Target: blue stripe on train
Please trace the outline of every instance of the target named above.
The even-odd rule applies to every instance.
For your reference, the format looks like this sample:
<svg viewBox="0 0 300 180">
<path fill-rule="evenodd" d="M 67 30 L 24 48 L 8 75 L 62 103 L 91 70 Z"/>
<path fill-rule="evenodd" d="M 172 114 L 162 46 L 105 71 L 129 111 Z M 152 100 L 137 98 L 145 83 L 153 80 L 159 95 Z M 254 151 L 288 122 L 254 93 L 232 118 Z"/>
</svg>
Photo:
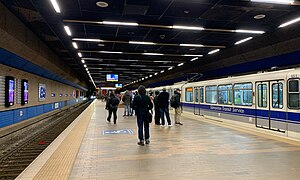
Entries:
<svg viewBox="0 0 300 180">
<path fill-rule="evenodd" d="M 268 119 L 269 117 L 269 111 L 267 110 L 258 110 L 246 108 L 222 106 L 214 105 L 196 104 L 186 103 L 182 103 L 183 106 L 188 107 L 195 108 L 193 107 L 198 108 L 210 111 L 226 113 L 227 114 L 232 114 L 241 116 L 254 117 L 258 117 L 264 119 Z M 271 120 L 287 122 L 296 123 L 300 123 L 300 113 L 289 112 L 275 111 L 270 111 L 270 114 Z"/>
</svg>

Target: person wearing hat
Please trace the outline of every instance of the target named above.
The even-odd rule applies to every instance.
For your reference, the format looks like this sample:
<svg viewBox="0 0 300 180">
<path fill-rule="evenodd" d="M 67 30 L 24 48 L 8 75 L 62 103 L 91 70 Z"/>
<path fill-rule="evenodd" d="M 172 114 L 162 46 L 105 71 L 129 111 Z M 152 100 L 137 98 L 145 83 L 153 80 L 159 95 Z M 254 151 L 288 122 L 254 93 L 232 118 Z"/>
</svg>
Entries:
<svg viewBox="0 0 300 180">
<path fill-rule="evenodd" d="M 180 99 L 181 95 L 180 91 L 181 91 L 180 89 L 176 89 L 174 92 L 174 97 L 175 101 L 174 104 L 175 114 L 174 118 L 175 120 L 175 124 L 180 125 L 184 125 L 181 122 L 181 117 L 182 107 Z"/>
<path fill-rule="evenodd" d="M 163 88 L 162 92 L 158 95 L 158 105 L 160 110 L 161 126 L 161 127 L 165 127 L 165 124 L 164 115 L 166 115 L 167 120 L 169 128 L 170 127 L 172 127 L 171 121 L 169 113 L 169 94 L 170 93 L 166 92 L 166 88 Z"/>
</svg>

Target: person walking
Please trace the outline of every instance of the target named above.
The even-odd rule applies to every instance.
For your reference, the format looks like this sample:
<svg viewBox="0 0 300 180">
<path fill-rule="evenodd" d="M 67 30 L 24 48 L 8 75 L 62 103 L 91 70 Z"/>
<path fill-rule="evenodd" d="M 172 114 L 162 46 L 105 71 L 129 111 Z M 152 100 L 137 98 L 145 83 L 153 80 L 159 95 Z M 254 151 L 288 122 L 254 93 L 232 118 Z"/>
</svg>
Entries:
<svg viewBox="0 0 300 180">
<path fill-rule="evenodd" d="M 165 127 L 165 124 L 164 115 L 166 115 L 167 120 L 169 128 L 170 127 L 172 126 L 170 117 L 169 112 L 169 94 L 170 93 L 166 92 L 166 88 L 163 88 L 163 91 L 159 94 L 158 99 L 158 105 L 160 110 L 161 126 L 164 127 Z"/>
<path fill-rule="evenodd" d="M 108 113 L 107 122 L 110 123 L 111 118 L 113 112 L 114 120 L 114 124 L 116 124 L 117 116 L 117 112 L 118 106 L 120 101 L 119 100 L 114 94 L 115 93 L 111 92 L 109 97 L 108 98 L 106 102 L 106 108 L 108 111 Z"/>
<path fill-rule="evenodd" d="M 155 118 L 154 116 L 155 122 L 156 125 L 161 125 L 160 120 L 160 111 L 159 107 L 158 102 L 159 91 L 155 91 L 154 104 Z"/>
<path fill-rule="evenodd" d="M 175 121 L 175 124 L 180 125 L 184 125 L 181 122 L 181 117 L 182 109 L 181 98 L 180 89 L 176 89 L 174 92 L 174 105 L 175 113 L 174 117 Z"/>
<path fill-rule="evenodd" d="M 122 100 L 124 104 L 124 112 L 123 116 L 130 116 L 130 106 L 132 98 L 132 97 L 129 91 L 127 90 L 126 89 L 124 96 L 123 94 Z"/>
<path fill-rule="evenodd" d="M 138 144 L 139 145 L 144 146 L 144 138 L 146 142 L 146 144 L 148 144 L 150 143 L 149 121 L 148 117 L 149 111 L 150 110 L 153 108 L 153 105 L 149 97 L 149 96 L 146 95 L 146 90 L 144 86 L 142 84 L 138 89 L 138 94 L 140 95 L 135 95 L 133 102 L 133 108 L 135 111 L 137 115 L 138 136 L 139 141 Z M 144 137 L 143 130 L 145 133 L 145 139 Z"/>
</svg>

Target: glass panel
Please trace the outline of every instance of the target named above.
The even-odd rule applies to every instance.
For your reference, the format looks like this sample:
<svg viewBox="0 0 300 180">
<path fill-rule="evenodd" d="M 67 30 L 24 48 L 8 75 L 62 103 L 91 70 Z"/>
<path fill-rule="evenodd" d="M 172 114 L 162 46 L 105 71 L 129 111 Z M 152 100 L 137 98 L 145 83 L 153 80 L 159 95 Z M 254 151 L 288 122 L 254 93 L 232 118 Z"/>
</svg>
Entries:
<svg viewBox="0 0 300 180">
<path fill-rule="evenodd" d="M 283 84 L 281 83 L 277 83 L 272 85 L 272 107 L 275 108 L 281 108 L 279 109 L 283 108 Z"/>
<path fill-rule="evenodd" d="M 204 103 L 204 91 L 202 86 L 200 89 L 200 103 Z"/>
<path fill-rule="evenodd" d="M 265 84 L 259 84 L 258 87 L 258 107 L 267 107 L 267 85 Z"/>
<path fill-rule="evenodd" d="M 193 102 L 193 88 L 186 88 L 185 94 L 186 100 L 186 102 Z"/>
<path fill-rule="evenodd" d="M 206 101 L 207 103 L 211 103 L 216 104 L 217 102 L 217 86 L 207 86 L 206 89 Z"/>
<path fill-rule="evenodd" d="M 243 84 L 235 84 L 234 87 L 234 104 L 236 105 L 247 106 L 251 106 L 252 104 L 252 83 L 245 83 Z"/>
<path fill-rule="evenodd" d="M 299 80 L 289 80 L 289 92 L 299 92 Z"/>
<path fill-rule="evenodd" d="M 290 94 L 288 95 L 289 101 L 289 106 L 290 108 L 294 108 L 298 109 L 299 107 L 299 103 L 300 99 L 299 98 L 299 94 L 297 93 L 292 93 L 294 94 Z"/>
<path fill-rule="evenodd" d="M 199 93 L 199 89 L 197 88 L 195 88 L 195 102 L 199 102 L 198 93 Z"/>
<path fill-rule="evenodd" d="M 232 103 L 232 85 L 220 85 L 218 88 L 218 103 L 221 104 L 227 104 L 231 105 Z"/>
</svg>

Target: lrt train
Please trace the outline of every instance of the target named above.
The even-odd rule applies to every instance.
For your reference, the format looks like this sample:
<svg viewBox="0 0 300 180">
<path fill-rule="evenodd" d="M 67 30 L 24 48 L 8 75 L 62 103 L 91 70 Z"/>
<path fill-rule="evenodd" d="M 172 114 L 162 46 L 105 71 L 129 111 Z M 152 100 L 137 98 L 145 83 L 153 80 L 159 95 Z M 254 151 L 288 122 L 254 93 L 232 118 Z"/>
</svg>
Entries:
<svg viewBox="0 0 300 180">
<path fill-rule="evenodd" d="M 164 88 L 172 95 L 177 88 L 181 89 L 181 101 L 185 111 L 190 111 L 208 118 L 233 124 L 237 126 L 243 126 L 249 128 L 259 128 L 265 131 L 274 133 L 278 135 L 300 140 L 300 68 L 266 72 L 211 80 L 188 83 L 182 82 L 173 85 L 146 89 L 153 91 L 160 91 Z"/>
</svg>

